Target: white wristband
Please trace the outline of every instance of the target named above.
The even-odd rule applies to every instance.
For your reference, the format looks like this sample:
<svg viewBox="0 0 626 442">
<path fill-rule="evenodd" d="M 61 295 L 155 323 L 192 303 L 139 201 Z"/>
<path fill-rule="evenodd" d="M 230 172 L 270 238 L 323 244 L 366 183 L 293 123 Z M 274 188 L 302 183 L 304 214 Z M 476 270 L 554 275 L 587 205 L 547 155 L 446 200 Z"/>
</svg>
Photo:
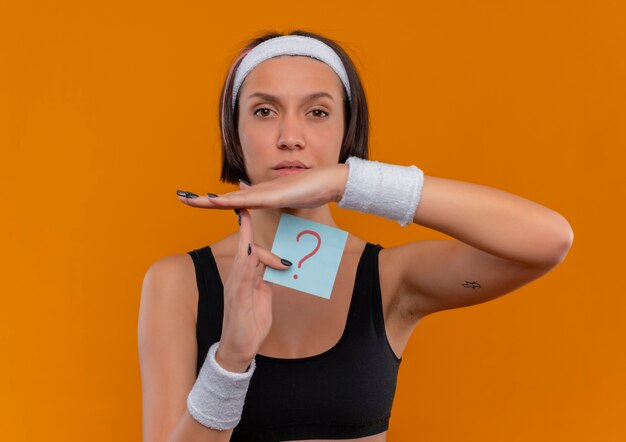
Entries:
<svg viewBox="0 0 626 442">
<path fill-rule="evenodd" d="M 339 207 L 375 214 L 399 222 L 403 227 L 413 223 L 414 214 L 421 198 L 424 179 L 424 172 L 415 166 L 401 166 L 366 160 L 356 157 L 350 157 L 346 162 L 349 168 L 348 178 L 342 198 L 338 203 Z"/>
<path fill-rule="evenodd" d="M 219 345 L 218 341 L 211 346 L 195 383 L 187 399 L 187 407 L 192 417 L 206 427 L 219 430 L 230 430 L 237 426 L 241 418 L 245 398 L 251 378 L 256 366 L 254 359 L 246 373 L 236 373 L 230 372 L 221 367 L 215 359 L 215 354 Z"/>
</svg>

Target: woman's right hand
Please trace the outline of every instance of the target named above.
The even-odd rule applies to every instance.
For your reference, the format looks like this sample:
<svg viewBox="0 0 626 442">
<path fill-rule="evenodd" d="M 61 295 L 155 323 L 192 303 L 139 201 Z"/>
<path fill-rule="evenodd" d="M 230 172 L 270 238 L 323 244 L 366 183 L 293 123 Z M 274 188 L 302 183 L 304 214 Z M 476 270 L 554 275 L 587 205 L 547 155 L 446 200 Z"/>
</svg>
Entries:
<svg viewBox="0 0 626 442">
<path fill-rule="evenodd" d="M 262 279 L 266 265 L 281 271 L 290 267 L 282 263 L 280 258 L 269 251 L 253 243 L 251 218 L 249 212 L 244 209 L 240 209 L 241 225 L 237 252 L 228 278 L 224 287 L 224 316 L 220 344 L 216 354 L 216 361 L 225 369 L 232 372 L 245 372 L 268 334 L 272 323 L 272 284 Z"/>
</svg>

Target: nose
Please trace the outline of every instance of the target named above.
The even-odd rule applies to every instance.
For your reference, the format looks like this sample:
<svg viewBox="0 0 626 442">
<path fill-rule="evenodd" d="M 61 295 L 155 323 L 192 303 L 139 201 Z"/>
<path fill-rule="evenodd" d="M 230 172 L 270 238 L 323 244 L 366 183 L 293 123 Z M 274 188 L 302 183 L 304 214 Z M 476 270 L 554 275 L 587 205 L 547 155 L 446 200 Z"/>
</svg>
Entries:
<svg viewBox="0 0 626 442">
<path fill-rule="evenodd" d="M 304 135 L 299 121 L 297 117 L 293 115 L 284 115 L 280 127 L 280 132 L 278 140 L 278 149 L 294 150 L 303 149 L 305 146 Z"/>
</svg>

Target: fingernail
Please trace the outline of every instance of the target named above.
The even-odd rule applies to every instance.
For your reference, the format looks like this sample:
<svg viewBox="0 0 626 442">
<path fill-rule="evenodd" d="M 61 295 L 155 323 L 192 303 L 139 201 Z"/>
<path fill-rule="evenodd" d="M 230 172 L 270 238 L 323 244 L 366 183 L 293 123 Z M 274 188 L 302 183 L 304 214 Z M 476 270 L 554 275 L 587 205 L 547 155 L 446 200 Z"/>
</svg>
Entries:
<svg viewBox="0 0 626 442">
<path fill-rule="evenodd" d="M 245 180 L 241 179 L 239 179 L 239 182 L 242 183 L 246 184 L 247 186 L 251 186 L 251 184 Z"/>
<path fill-rule="evenodd" d="M 198 197 L 198 195 L 194 194 L 195 193 L 179 190 L 177 190 L 177 195 L 179 196 L 188 198 L 193 199 Z"/>
<path fill-rule="evenodd" d="M 207 195 L 212 198 L 214 197 L 218 197 L 218 196 L 217 194 L 209 193 Z"/>
<path fill-rule="evenodd" d="M 248 248 L 247 252 L 249 256 L 250 254 L 251 256 L 251 246 L 249 243 Z"/>
<path fill-rule="evenodd" d="M 290 266 L 292 265 L 292 262 L 288 261 L 290 260 L 284 259 L 281 258 L 281 262 L 283 265 Z"/>
<path fill-rule="evenodd" d="M 237 215 L 237 220 L 240 227 L 241 225 L 241 217 L 239 209 L 235 208 L 234 210 Z"/>
</svg>

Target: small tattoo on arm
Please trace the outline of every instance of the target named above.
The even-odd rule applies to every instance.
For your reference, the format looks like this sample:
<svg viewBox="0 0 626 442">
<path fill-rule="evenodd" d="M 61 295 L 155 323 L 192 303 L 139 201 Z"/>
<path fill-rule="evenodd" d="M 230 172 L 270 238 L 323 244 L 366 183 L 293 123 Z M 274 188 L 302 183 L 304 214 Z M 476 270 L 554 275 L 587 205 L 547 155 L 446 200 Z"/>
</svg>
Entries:
<svg viewBox="0 0 626 442">
<path fill-rule="evenodd" d="M 462 285 L 467 288 L 473 288 L 471 289 L 481 288 L 481 286 L 478 282 L 474 281 L 465 281 L 464 285 L 463 283 Z"/>
</svg>

